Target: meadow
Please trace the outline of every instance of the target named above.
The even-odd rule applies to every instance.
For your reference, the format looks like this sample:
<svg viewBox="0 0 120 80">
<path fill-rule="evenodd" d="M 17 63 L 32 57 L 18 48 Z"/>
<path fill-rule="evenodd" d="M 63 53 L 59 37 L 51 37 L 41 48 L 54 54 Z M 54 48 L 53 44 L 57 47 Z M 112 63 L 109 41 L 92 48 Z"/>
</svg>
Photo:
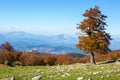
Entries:
<svg viewBox="0 0 120 80">
<path fill-rule="evenodd" d="M 17 67 L 1 66 L 0 69 L 0 80 L 120 80 L 120 62 L 116 62 L 112 63 L 104 63 L 106 64 L 102 63 L 97 63 L 97 65 L 92 65 L 87 63 L 87 64 L 78 63 L 69 65 L 65 65 L 49 66 L 15 66 Z M 40 79 L 37 79 L 38 78 Z"/>
</svg>

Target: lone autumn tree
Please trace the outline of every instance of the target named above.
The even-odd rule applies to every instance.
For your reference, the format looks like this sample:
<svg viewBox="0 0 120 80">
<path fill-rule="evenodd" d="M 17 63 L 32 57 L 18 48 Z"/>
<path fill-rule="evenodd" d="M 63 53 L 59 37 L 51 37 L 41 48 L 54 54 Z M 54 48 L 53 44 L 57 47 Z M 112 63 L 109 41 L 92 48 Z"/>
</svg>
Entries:
<svg viewBox="0 0 120 80">
<path fill-rule="evenodd" d="M 110 41 L 111 40 L 112 40 L 110 35 L 104 31 L 107 29 L 105 29 L 105 25 L 106 27 L 107 25 L 105 21 L 105 17 L 106 18 L 108 17 L 101 13 L 101 12 L 97 6 L 93 7 L 95 8 L 91 8 L 84 13 L 83 16 L 86 17 L 79 25 L 78 23 L 79 27 L 78 25 L 77 29 L 80 29 L 81 33 L 78 37 L 79 37 L 79 43 L 77 44 L 77 48 L 78 48 L 85 52 L 86 53 L 90 53 L 90 57 L 92 65 L 93 64 L 95 64 L 94 54 L 97 53 L 107 53 L 111 50 L 109 49 Z"/>
</svg>

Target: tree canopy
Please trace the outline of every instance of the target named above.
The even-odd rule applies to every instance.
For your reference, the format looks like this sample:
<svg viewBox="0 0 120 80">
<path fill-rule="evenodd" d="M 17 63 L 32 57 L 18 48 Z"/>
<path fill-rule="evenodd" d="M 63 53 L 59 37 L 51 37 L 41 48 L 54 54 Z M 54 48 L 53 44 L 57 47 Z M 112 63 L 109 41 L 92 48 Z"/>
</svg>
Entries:
<svg viewBox="0 0 120 80">
<path fill-rule="evenodd" d="M 110 51 L 109 47 L 111 38 L 111 37 L 108 33 L 107 34 L 105 30 L 106 30 L 105 26 L 107 26 L 106 21 L 105 23 L 105 19 L 108 17 L 101 13 L 102 12 L 98 9 L 100 8 L 96 6 L 93 8 L 88 9 L 90 10 L 86 10 L 86 11 L 83 15 L 85 18 L 79 25 L 77 28 L 78 29 L 82 32 L 80 33 L 84 33 L 80 35 L 79 36 L 79 44 L 78 42 L 77 47 L 87 53 L 91 53 L 92 56 L 94 56 L 94 53 L 106 53 Z"/>
</svg>

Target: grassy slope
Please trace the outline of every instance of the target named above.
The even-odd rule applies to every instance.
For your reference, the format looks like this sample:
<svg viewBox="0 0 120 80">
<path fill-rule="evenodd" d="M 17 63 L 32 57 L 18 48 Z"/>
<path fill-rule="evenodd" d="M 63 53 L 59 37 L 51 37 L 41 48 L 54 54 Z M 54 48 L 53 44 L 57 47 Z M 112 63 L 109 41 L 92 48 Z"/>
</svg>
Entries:
<svg viewBox="0 0 120 80">
<path fill-rule="evenodd" d="M 83 77 L 83 80 L 89 80 L 87 79 L 92 78 L 92 80 L 120 80 L 120 62 L 115 62 L 117 63 L 105 64 L 98 65 L 82 64 L 76 64 L 70 65 L 54 66 L 26 66 L 10 67 L 0 67 L 0 79 L 7 78 L 9 78 L 13 76 L 17 79 L 15 80 L 30 80 L 34 77 L 39 75 L 43 77 L 39 80 L 77 80 L 78 77 Z"/>
</svg>

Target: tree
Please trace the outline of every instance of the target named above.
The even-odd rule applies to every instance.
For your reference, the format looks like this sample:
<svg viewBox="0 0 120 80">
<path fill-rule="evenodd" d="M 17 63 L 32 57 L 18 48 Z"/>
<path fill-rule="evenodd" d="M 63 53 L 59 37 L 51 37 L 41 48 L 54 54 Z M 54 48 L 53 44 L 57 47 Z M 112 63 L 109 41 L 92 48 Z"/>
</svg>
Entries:
<svg viewBox="0 0 120 80">
<path fill-rule="evenodd" d="M 77 37 L 79 37 L 79 43 L 77 45 L 78 48 L 87 53 L 90 53 L 91 63 L 95 64 L 94 54 L 97 53 L 106 53 L 110 51 L 110 49 L 108 48 L 110 44 L 110 40 L 112 40 L 110 35 L 107 33 L 106 32 L 105 26 L 107 26 L 106 21 L 105 23 L 105 18 L 106 18 L 108 17 L 101 13 L 101 12 L 97 6 L 93 7 L 95 8 L 91 8 L 84 13 L 83 16 L 86 17 L 78 26 L 77 29 L 80 29 L 82 34 L 81 34 Z"/>
<path fill-rule="evenodd" d="M 2 44 L 2 48 L 8 51 L 13 52 L 14 52 L 14 48 L 12 46 L 9 42 L 5 42 L 7 43 Z"/>
</svg>

